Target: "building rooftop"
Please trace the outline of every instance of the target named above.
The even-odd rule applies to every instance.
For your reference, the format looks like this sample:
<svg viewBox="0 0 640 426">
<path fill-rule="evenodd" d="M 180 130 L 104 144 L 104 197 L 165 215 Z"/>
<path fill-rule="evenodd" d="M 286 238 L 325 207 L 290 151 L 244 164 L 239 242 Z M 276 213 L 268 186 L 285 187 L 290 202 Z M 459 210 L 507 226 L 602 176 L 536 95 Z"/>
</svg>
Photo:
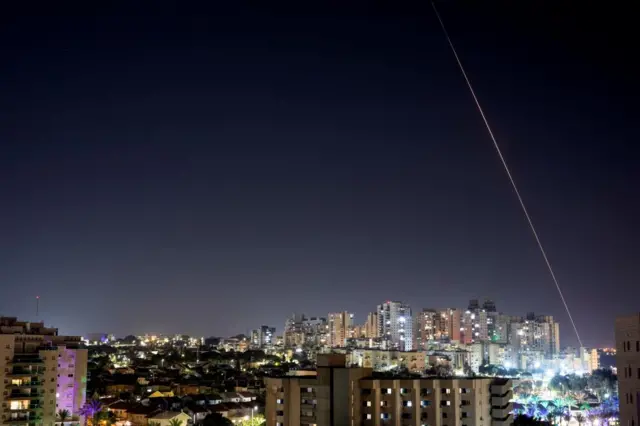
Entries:
<svg viewBox="0 0 640 426">
<path fill-rule="evenodd" d="M 153 415 L 154 416 L 149 416 L 149 420 L 169 420 L 174 418 L 182 413 L 183 412 L 171 411 L 164 411 Z"/>
</svg>

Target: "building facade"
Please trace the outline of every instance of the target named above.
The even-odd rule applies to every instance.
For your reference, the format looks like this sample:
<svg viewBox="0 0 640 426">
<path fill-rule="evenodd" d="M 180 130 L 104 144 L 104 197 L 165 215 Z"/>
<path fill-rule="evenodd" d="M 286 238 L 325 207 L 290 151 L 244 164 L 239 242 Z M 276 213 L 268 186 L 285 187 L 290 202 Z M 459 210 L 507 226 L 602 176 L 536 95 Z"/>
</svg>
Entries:
<svg viewBox="0 0 640 426">
<path fill-rule="evenodd" d="M 389 344 L 387 349 L 395 349 L 403 351 L 408 351 L 412 350 L 413 342 L 413 323 L 411 309 L 408 305 L 401 302 L 393 301 L 389 301 L 378 306 L 378 324 L 379 336 L 385 339 Z"/>
<path fill-rule="evenodd" d="M 259 349 L 270 347 L 274 344 L 275 328 L 270 326 L 262 325 L 261 327 L 252 331 L 251 336 L 251 347 Z"/>
<path fill-rule="evenodd" d="M 434 426 L 499 426 L 512 424 L 512 384 L 510 380 L 485 378 L 461 379 L 393 378 L 378 379 L 372 376 L 372 370 L 367 368 L 345 368 L 345 358 L 341 355 L 321 355 L 318 359 L 317 377 L 266 378 L 266 426 L 344 426 L 367 425 L 421 426 L 427 424 Z"/>
<path fill-rule="evenodd" d="M 0 415 L 4 424 L 31 426 L 37 425 L 54 426 L 57 411 L 65 409 L 74 415 L 78 414 L 86 399 L 87 361 L 87 350 L 82 347 L 81 337 L 59 336 L 57 329 L 45 327 L 43 322 L 35 323 L 19 321 L 12 317 L 0 317 L 0 369 L 2 376 L 0 383 Z M 81 423 L 83 419 L 75 418 Z"/>
<path fill-rule="evenodd" d="M 365 324 L 365 338 L 370 339 L 375 339 L 379 337 L 379 321 L 377 312 L 373 312 L 368 314 L 366 323 Z"/>
<path fill-rule="evenodd" d="M 350 336 L 353 324 L 353 314 L 345 311 L 346 312 L 334 313 L 329 313 L 327 318 L 328 320 L 328 334 L 327 332 L 328 344 L 331 347 L 345 347 L 347 340 Z"/>
<path fill-rule="evenodd" d="M 375 349 L 353 349 L 347 357 L 348 365 L 355 365 L 359 367 L 370 368 L 376 371 L 387 371 L 399 368 L 407 369 L 409 372 L 423 374 L 426 368 L 426 359 L 425 352 L 419 351 L 391 351 Z"/>
<path fill-rule="evenodd" d="M 620 426 L 636 426 L 640 425 L 640 313 L 628 316 L 618 317 L 615 324 L 616 350 L 616 359 L 619 385 L 619 394 Z"/>
</svg>

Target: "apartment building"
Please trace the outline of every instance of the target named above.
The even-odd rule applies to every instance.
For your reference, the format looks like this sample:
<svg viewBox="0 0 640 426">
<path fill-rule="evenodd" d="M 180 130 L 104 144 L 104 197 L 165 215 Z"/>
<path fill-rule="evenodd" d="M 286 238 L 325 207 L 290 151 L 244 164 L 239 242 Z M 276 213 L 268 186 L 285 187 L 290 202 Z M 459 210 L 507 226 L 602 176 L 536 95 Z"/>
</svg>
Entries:
<svg viewBox="0 0 640 426">
<path fill-rule="evenodd" d="M 373 370 L 365 368 L 346 368 L 346 356 L 342 354 L 319 354 L 317 358 L 317 372 L 315 376 L 296 376 L 266 379 L 266 399 L 265 416 L 267 420 L 267 426 L 297 426 L 308 425 L 325 426 L 352 425 L 352 419 L 360 417 L 360 393 L 355 391 L 359 380 L 371 374 Z"/>
<path fill-rule="evenodd" d="M 266 325 L 263 325 L 259 328 L 251 331 L 251 346 L 254 348 L 259 349 L 271 347 L 274 343 L 275 327 L 271 327 Z"/>
<path fill-rule="evenodd" d="M 616 349 L 616 361 L 618 374 L 619 390 L 620 426 L 636 426 L 640 425 L 640 313 L 636 314 L 617 318 L 615 325 Z"/>
<path fill-rule="evenodd" d="M 4 424 L 31 426 L 54 426 L 57 411 L 65 409 L 76 416 L 85 401 L 87 370 L 87 350 L 82 348 L 80 337 L 58 336 L 58 329 L 45 327 L 43 322 L 36 323 L 20 321 L 12 317 L 0 317 L 0 416 Z M 80 423 L 82 419 L 76 418 Z"/>
<path fill-rule="evenodd" d="M 397 368 L 404 368 L 413 373 L 424 373 L 426 366 L 426 357 L 425 352 L 413 351 L 401 351 L 374 349 L 353 349 L 347 356 L 348 365 L 355 365 L 359 367 L 371 368 L 375 371 L 386 371 Z"/>
<path fill-rule="evenodd" d="M 349 339 L 350 329 L 352 328 L 354 315 L 352 313 L 346 312 L 332 313 L 328 313 L 328 343 L 330 347 L 345 347 L 348 337 Z"/>
<path fill-rule="evenodd" d="M 408 351 L 412 350 L 413 342 L 413 321 L 411 308 L 405 303 L 394 301 L 388 301 L 378 306 L 378 310 L 379 336 L 383 338 L 388 342 L 387 349 L 395 349 L 404 351 Z"/>
<path fill-rule="evenodd" d="M 460 341 L 461 335 L 460 331 L 462 318 L 460 309 L 449 308 L 440 310 L 430 309 L 425 309 L 416 315 L 413 334 L 414 341 L 413 344 L 413 349 L 420 350 L 427 350 L 433 341 Z"/>
<path fill-rule="evenodd" d="M 512 382 L 507 379 L 481 378 L 442 379 L 432 378 L 376 378 L 370 368 L 346 368 L 344 355 L 318 356 L 318 369 L 316 377 L 290 377 L 266 379 L 267 392 L 266 403 L 266 414 L 267 426 L 349 426 L 364 425 L 423 426 L 504 426 L 513 424 L 512 409 Z"/>
</svg>

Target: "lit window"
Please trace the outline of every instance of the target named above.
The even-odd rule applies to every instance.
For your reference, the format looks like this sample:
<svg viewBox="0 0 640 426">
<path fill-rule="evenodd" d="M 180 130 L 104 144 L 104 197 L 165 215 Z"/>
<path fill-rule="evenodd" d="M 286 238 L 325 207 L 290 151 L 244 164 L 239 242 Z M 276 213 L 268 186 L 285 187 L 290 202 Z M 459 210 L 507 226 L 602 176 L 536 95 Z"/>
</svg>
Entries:
<svg viewBox="0 0 640 426">
<path fill-rule="evenodd" d="M 366 401 L 366 405 L 367 407 L 371 407 L 372 406 L 371 401 Z"/>
<path fill-rule="evenodd" d="M 405 401 L 405 402 L 404 406 L 408 407 L 412 407 L 412 401 Z"/>
<path fill-rule="evenodd" d="M 387 390 L 387 394 L 392 394 L 392 388 L 388 388 Z"/>
<path fill-rule="evenodd" d="M 366 417 L 367 420 L 371 420 L 372 419 L 372 415 L 371 414 L 367 414 Z"/>
</svg>

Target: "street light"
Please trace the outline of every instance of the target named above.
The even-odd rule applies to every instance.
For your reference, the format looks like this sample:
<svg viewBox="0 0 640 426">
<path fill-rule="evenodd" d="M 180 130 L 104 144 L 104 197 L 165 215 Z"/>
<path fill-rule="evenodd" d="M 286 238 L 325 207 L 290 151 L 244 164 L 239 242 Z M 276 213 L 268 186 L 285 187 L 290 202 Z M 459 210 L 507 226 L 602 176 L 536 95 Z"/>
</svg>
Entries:
<svg viewBox="0 0 640 426">
<path fill-rule="evenodd" d="M 251 408 L 251 425 L 253 425 L 253 416 L 254 410 L 258 410 L 258 406 L 257 405 Z"/>
</svg>

